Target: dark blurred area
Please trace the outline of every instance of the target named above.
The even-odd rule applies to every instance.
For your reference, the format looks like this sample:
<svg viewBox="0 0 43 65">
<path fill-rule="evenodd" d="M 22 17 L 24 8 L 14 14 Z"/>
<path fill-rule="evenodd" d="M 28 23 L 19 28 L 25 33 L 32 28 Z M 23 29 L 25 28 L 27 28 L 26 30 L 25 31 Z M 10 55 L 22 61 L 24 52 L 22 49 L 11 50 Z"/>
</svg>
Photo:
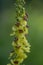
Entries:
<svg viewBox="0 0 43 65">
<path fill-rule="evenodd" d="M 15 5 L 13 4 L 17 1 L 15 0 L 0 0 L 0 7 L 3 8 L 10 8 L 10 7 Z M 43 0 L 25 0 L 26 2 L 26 4 L 30 5 L 28 4 L 32 3 L 32 5 L 37 7 L 37 6 L 41 7 L 39 6 L 43 5 Z"/>
<path fill-rule="evenodd" d="M 29 29 L 28 40 L 31 45 L 31 52 L 32 53 L 28 54 L 28 58 L 22 63 L 25 63 L 25 65 L 43 65 L 43 0 L 25 0 L 26 2 L 26 6 L 25 4 L 26 10 L 27 11 L 29 15 L 28 24 L 30 27 Z M 10 37 L 10 33 L 12 33 L 12 27 L 15 23 L 16 22 L 15 18 L 16 14 L 16 7 L 15 6 L 16 0 L 0 0 L 0 65 L 7 65 L 8 62 L 9 64 L 8 56 L 9 58 L 9 54 L 12 48 L 12 45 L 11 45 L 14 38 L 15 37 Z"/>
</svg>

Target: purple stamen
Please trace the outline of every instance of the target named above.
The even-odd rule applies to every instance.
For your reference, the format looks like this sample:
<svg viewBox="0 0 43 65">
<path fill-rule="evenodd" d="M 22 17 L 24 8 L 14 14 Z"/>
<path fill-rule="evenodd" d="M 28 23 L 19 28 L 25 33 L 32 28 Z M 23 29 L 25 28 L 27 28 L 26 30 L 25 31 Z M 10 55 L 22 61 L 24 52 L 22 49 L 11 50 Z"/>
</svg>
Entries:
<svg viewBox="0 0 43 65">
<path fill-rule="evenodd" d="M 21 46 L 19 45 L 15 47 L 19 49 Z"/>
<path fill-rule="evenodd" d="M 27 21 L 27 16 L 26 17 L 25 15 L 23 19 Z"/>
<path fill-rule="evenodd" d="M 16 43 L 18 40 L 18 38 L 16 36 L 14 40 Z"/>
<path fill-rule="evenodd" d="M 14 64 L 18 64 L 18 61 L 14 61 Z"/>
<path fill-rule="evenodd" d="M 20 25 L 20 23 L 18 22 L 15 24 L 18 28 Z"/>
<path fill-rule="evenodd" d="M 27 28 L 30 28 L 28 27 L 30 26 L 26 25 Z"/>
<path fill-rule="evenodd" d="M 28 14 L 26 13 L 27 18 L 28 18 Z"/>
<path fill-rule="evenodd" d="M 23 29 L 22 31 L 20 28 L 19 33 L 23 33 Z"/>
</svg>

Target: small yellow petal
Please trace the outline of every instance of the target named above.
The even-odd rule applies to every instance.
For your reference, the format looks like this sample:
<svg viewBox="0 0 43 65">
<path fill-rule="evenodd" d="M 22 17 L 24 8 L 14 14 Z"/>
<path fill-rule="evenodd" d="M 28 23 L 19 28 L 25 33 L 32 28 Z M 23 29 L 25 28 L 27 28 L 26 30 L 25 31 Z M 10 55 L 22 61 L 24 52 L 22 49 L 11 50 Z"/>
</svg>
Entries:
<svg viewBox="0 0 43 65">
<path fill-rule="evenodd" d="M 15 34 L 15 33 L 14 31 L 11 35 L 10 33 L 10 36 L 14 36 Z"/>
<path fill-rule="evenodd" d="M 13 55 L 15 53 L 10 53 L 10 55 L 8 59 L 10 59 Z"/>
<path fill-rule="evenodd" d="M 10 63 L 6 65 L 12 65 Z"/>
<path fill-rule="evenodd" d="M 13 65 L 14 65 L 14 63 L 12 59 L 10 60 Z"/>
<path fill-rule="evenodd" d="M 16 31 L 15 27 L 13 25 L 12 30 L 15 31 Z"/>
</svg>

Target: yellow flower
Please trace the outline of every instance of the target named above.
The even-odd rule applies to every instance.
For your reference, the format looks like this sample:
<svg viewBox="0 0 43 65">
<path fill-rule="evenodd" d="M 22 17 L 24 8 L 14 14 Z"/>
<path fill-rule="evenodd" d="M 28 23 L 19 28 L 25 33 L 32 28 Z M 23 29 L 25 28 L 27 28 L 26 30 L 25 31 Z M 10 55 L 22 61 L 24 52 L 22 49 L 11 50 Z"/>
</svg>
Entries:
<svg viewBox="0 0 43 65">
<path fill-rule="evenodd" d="M 26 26 L 27 25 L 27 21 L 23 20 L 22 20 L 19 22 L 23 25 L 21 26 Z"/>
<path fill-rule="evenodd" d="M 10 63 L 6 65 L 12 65 Z"/>
</svg>

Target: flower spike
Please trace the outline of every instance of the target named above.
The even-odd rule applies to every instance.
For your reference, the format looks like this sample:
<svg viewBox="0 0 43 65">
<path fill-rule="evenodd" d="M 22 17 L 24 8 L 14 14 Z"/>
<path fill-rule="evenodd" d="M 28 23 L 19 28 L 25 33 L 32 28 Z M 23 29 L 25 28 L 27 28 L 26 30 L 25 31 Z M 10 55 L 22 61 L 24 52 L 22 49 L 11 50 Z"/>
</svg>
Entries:
<svg viewBox="0 0 43 65">
<path fill-rule="evenodd" d="M 31 45 L 29 44 L 27 39 L 26 38 L 27 34 L 28 36 L 28 30 L 29 26 L 27 21 L 28 19 L 28 14 L 27 14 L 24 6 L 25 2 L 25 0 L 16 0 L 16 21 L 17 21 L 13 27 L 12 26 L 13 33 L 10 35 L 15 37 L 14 38 L 14 39 L 12 43 L 13 48 L 13 52 L 12 50 L 9 57 L 10 61 L 10 63 L 6 65 L 21 65 L 21 62 L 22 64 L 24 60 L 28 57 L 27 54 L 28 53 L 30 53 L 30 49 Z M 15 56 L 15 57 L 14 58 L 14 56 Z"/>
</svg>

